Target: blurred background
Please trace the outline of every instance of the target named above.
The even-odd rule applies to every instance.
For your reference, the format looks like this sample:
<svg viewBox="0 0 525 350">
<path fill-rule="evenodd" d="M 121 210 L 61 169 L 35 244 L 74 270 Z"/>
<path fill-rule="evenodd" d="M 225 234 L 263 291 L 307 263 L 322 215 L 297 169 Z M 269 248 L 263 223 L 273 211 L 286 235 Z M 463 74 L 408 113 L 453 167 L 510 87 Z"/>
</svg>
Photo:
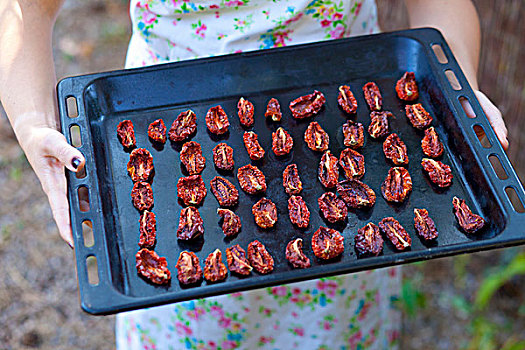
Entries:
<svg viewBox="0 0 525 350">
<path fill-rule="evenodd" d="M 45 195 L 19 147 L 4 114 L 0 117 L 0 349 L 114 349 L 114 317 L 92 317 L 80 310 L 73 251 L 59 238 Z M 400 349 L 525 349 L 525 249 L 517 247 L 405 265 L 402 293 L 397 305 L 404 313 Z M 525 112 L 525 2 L 521 0 L 496 1 L 475 0 L 481 20 L 483 39 L 479 75 L 480 87 L 501 109 L 509 129 L 510 148 L 508 154 L 521 179 L 525 179 L 525 133 L 522 124 Z M 122 68 L 130 32 L 127 0 L 68 0 L 59 16 L 55 30 L 54 50 L 58 77 Z M 406 9 L 402 0 L 378 0 L 380 22 L 384 31 L 408 28 Z"/>
</svg>

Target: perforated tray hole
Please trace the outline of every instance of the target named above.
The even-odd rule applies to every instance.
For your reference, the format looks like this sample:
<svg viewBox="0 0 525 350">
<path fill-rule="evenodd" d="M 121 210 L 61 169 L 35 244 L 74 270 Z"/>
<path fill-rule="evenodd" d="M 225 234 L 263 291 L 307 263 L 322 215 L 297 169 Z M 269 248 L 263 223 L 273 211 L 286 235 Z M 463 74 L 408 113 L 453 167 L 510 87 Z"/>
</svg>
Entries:
<svg viewBox="0 0 525 350">
<path fill-rule="evenodd" d="M 87 247 L 92 247 L 94 244 L 94 238 L 92 226 L 92 222 L 89 220 L 84 220 L 82 223 L 82 231 L 84 242 L 84 246 Z"/>
<path fill-rule="evenodd" d="M 453 89 L 457 91 L 458 91 L 462 89 L 462 87 L 457 78 L 455 74 L 452 70 L 447 70 L 446 69 L 445 74 L 452 88 Z"/>
<path fill-rule="evenodd" d="M 72 96 L 70 96 L 66 98 L 66 106 L 67 114 L 69 118 L 77 118 L 78 116 L 78 107 L 76 98 Z"/>
<path fill-rule="evenodd" d="M 86 263 L 88 279 L 90 285 L 97 285 L 99 284 L 98 265 L 97 260 L 95 256 L 88 256 L 86 259 Z"/>
<path fill-rule="evenodd" d="M 462 95 L 459 99 L 459 100 L 464 111 L 467 117 L 471 118 L 475 118 L 477 117 L 468 99 L 463 96 Z"/>
<path fill-rule="evenodd" d="M 77 125 L 71 125 L 70 128 L 70 135 L 71 143 L 74 147 L 78 148 L 82 146 L 82 140 L 80 131 L 80 127 Z"/>
<path fill-rule="evenodd" d="M 89 191 L 87 187 L 85 186 L 80 186 L 77 191 L 78 196 L 79 210 L 82 212 L 86 212 L 90 210 L 90 206 Z"/>
<path fill-rule="evenodd" d="M 481 145 L 485 148 L 491 148 L 492 146 L 491 142 L 488 139 L 485 132 L 483 127 L 481 125 L 477 124 L 473 126 L 473 128 L 479 140 Z"/>
<path fill-rule="evenodd" d="M 524 204 L 522 200 L 518 195 L 515 189 L 514 188 L 510 186 L 505 188 L 505 191 L 509 200 L 513 207 L 516 212 L 521 213 L 525 213 L 525 208 Z"/>
<path fill-rule="evenodd" d="M 504 180 L 508 178 L 508 176 L 500 161 L 498 156 L 494 154 L 493 154 L 489 156 L 489 160 L 495 172 L 499 179 Z"/>
<path fill-rule="evenodd" d="M 440 44 L 435 44 L 433 46 L 432 44 L 432 49 L 439 63 L 444 64 L 448 63 L 448 61 L 447 57 L 444 52 Z"/>
<path fill-rule="evenodd" d="M 77 179 L 81 179 L 85 178 L 87 173 L 86 172 L 86 167 L 85 165 L 75 173 L 75 175 Z"/>
</svg>

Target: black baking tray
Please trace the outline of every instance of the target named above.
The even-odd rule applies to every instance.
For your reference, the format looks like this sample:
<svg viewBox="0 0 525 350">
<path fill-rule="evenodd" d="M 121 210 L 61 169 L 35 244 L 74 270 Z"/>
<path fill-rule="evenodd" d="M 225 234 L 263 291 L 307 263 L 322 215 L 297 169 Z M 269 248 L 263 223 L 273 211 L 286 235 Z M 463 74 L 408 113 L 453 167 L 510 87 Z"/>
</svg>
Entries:
<svg viewBox="0 0 525 350">
<path fill-rule="evenodd" d="M 63 79 L 58 85 L 58 100 L 62 127 L 70 143 L 72 126 L 80 128 L 82 145 L 78 148 L 86 157 L 86 176 L 82 179 L 67 171 L 69 197 L 82 309 L 93 314 L 105 314 L 321 277 L 352 272 L 456 254 L 522 244 L 525 240 L 525 214 L 516 212 L 506 194 L 506 189 L 513 188 L 523 204 L 524 190 L 445 40 L 437 30 L 424 28 L 180 62 L 136 69 L 107 72 Z M 380 188 L 390 166 L 382 151 L 382 143 L 373 140 L 367 135 L 363 150 L 367 171 L 363 179 L 377 193 L 377 201 L 373 209 L 350 211 L 346 224 L 332 225 L 321 218 L 316 201 L 324 190 L 316 177 L 320 155 L 309 150 L 302 138 L 309 121 L 316 120 L 330 134 L 330 150 L 338 156 L 343 147 L 342 126 L 347 117 L 337 104 L 338 85 L 347 84 L 352 88 L 359 105 L 357 116 L 350 118 L 369 126 L 369 111 L 363 98 L 362 87 L 367 81 L 376 81 L 384 97 L 383 109 L 393 112 L 391 131 L 398 133 L 408 146 L 413 187 L 410 197 L 401 205 L 390 205 L 382 198 Z M 235 170 L 250 162 L 242 141 L 243 128 L 238 121 L 236 104 L 241 95 L 255 104 L 255 123 L 253 128 L 266 152 L 264 159 L 255 163 L 265 174 L 268 185 L 266 195 L 277 204 L 279 220 L 275 228 L 264 231 L 255 225 L 250 207 L 263 195 L 252 196 L 240 191 L 240 203 L 234 210 L 242 219 L 242 232 L 233 239 L 224 239 L 216 212 L 218 203 L 209 190 L 209 182 L 217 173 L 212 161 L 212 149 L 219 141 L 225 141 L 234 148 L 235 172 L 220 172 L 239 188 Z M 181 206 L 177 200 L 176 181 L 184 175 L 179 162 L 180 144 L 168 143 L 162 148 L 154 148 L 147 136 L 148 123 L 162 117 L 168 127 L 179 113 L 189 108 L 197 113 L 198 130 L 193 139 L 201 144 L 207 163 L 203 176 L 208 188 L 208 194 L 200 210 L 205 226 L 204 239 L 192 243 L 177 241 L 176 232 Z M 136 274 L 135 255 L 138 249 L 138 213 L 131 204 L 130 195 L 132 182 L 125 169 L 130 154 L 124 151 L 116 136 L 116 126 L 123 119 L 133 120 L 138 147 L 150 149 L 154 159 L 155 174 L 152 184 L 155 202 L 153 210 L 157 215 L 157 244 L 154 250 L 166 258 L 173 277 L 170 286 L 155 286 L 145 282 Z M 275 272 L 263 276 L 254 272 L 249 278 L 239 278 L 230 274 L 225 282 L 185 288 L 178 283 L 175 266 L 179 253 L 187 249 L 195 252 L 203 265 L 205 257 L 216 248 L 221 249 L 225 261 L 225 248 L 238 243 L 245 248 L 254 239 L 261 241 L 275 258 Z M 415 72 L 420 91 L 419 100 L 434 117 L 433 124 L 445 146 L 443 161 L 451 166 L 454 176 L 453 185 L 447 190 L 437 191 L 422 173 L 420 162 L 423 156 L 420 145 L 422 134 L 409 125 L 404 112 L 404 103 L 395 96 L 394 84 L 406 70 Z M 395 216 L 412 236 L 412 248 L 398 253 L 388 241 L 381 257 L 357 258 L 354 248 L 354 234 L 369 221 L 376 223 L 386 216 Z M 303 230 L 293 227 L 288 217 L 287 197 L 282 186 L 282 171 L 290 163 L 297 163 L 304 186 L 303 196 L 311 212 L 310 226 Z M 321 225 L 339 229 L 345 238 L 345 252 L 337 261 L 323 262 L 313 256 L 310 243 L 312 234 Z M 460 231 L 453 214 L 451 201 L 453 196 L 463 197 L 474 211 L 489 221 L 483 231 L 475 235 L 466 235 Z M 322 91 L 328 102 L 318 115 L 307 120 L 294 120 L 287 106 L 290 101 L 315 89 Z M 427 208 L 439 231 L 439 238 L 432 244 L 423 243 L 416 234 L 413 225 L 413 207 Z M 225 137 L 216 137 L 207 131 L 204 119 L 207 109 L 220 103 L 230 116 L 231 128 Z M 296 271 L 287 263 L 284 253 L 286 243 L 296 237 L 304 238 L 304 251 L 312 261 L 312 268 Z M 294 137 L 294 148 L 289 156 L 276 157 L 271 150 L 271 133 L 281 125 Z M 267 101 L 274 96 L 282 103 L 283 119 L 281 123 L 267 122 L 263 116 Z M 99 283 L 89 285 L 86 259 L 92 256 L 97 258 Z M 79 210 L 78 190 L 82 185 L 89 190 L 90 210 L 83 212 Z M 82 233 L 83 221 L 91 221 L 95 244 L 86 247 Z M 488 159 L 492 154 L 498 158 L 507 176 L 504 180 L 499 179 Z M 484 148 L 473 131 L 476 125 L 483 128 L 491 147 Z M 460 104 L 460 98 L 467 98 L 477 117 L 468 119 Z M 69 118 L 66 100 L 71 97 L 77 100 L 78 116 Z M 433 45 L 440 45 L 448 60 L 444 65 L 438 61 L 432 49 Z M 454 91 L 445 74 L 448 69 L 455 74 L 461 88 Z"/>
</svg>

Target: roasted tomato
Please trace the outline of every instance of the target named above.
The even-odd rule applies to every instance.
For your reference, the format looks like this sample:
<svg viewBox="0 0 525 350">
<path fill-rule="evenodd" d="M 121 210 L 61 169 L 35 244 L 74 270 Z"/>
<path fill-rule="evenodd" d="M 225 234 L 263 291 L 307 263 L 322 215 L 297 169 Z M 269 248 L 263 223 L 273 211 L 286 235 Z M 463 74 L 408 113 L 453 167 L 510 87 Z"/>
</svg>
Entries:
<svg viewBox="0 0 525 350">
<path fill-rule="evenodd" d="M 262 274 L 267 274 L 273 271 L 274 265 L 274 261 L 272 257 L 266 249 L 264 245 L 256 240 L 251 242 L 248 246 L 247 253 L 248 260 L 251 266 L 258 272 Z"/>
<path fill-rule="evenodd" d="M 349 86 L 345 85 L 343 85 L 338 88 L 339 92 L 338 97 L 338 102 L 339 104 L 345 112 L 349 114 L 353 114 L 356 113 L 357 109 L 357 102 Z"/>
<path fill-rule="evenodd" d="M 364 129 L 363 124 L 349 120 L 343 124 L 344 145 L 353 149 L 358 149 L 364 146 Z"/>
<path fill-rule="evenodd" d="M 226 249 L 226 253 L 229 270 L 234 273 L 241 275 L 249 275 L 253 268 L 249 263 L 246 257 L 246 251 L 237 244 L 233 246 Z"/>
<path fill-rule="evenodd" d="M 427 209 L 420 209 L 414 208 L 414 222 L 415 228 L 417 232 L 423 239 L 428 240 L 432 240 L 438 237 L 438 232 L 435 226 L 434 221 L 430 218 Z"/>
<path fill-rule="evenodd" d="M 405 72 L 405 74 L 397 81 L 395 89 L 399 98 L 405 101 L 413 101 L 417 99 L 419 95 L 418 88 L 415 78 L 415 74 L 412 72 Z"/>
<path fill-rule="evenodd" d="M 210 183 L 212 192 L 217 199 L 220 206 L 226 207 L 230 207 L 235 205 L 238 203 L 239 195 L 238 191 L 235 187 L 231 182 L 224 178 L 219 176 L 215 176 Z"/>
<path fill-rule="evenodd" d="M 180 178 L 177 183 L 177 189 L 178 197 L 182 199 L 184 205 L 197 205 L 201 204 L 205 197 L 207 192 L 204 182 L 202 179 L 201 175 L 190 175 L 192 176 L 184 177 Z"/>
<path fill-rule="evenodd" d="M 154 201 L 153 198 L 153 191 L 150 184 L 146 182 L 136 182 L 133 187 L 131 194 L 133 205 L 140 211 L 146 210 L 150 210 L 153 206 Z"/>
<path fill-rule="evenodd" d="M 310 213 L 308 208 L 305 202 L 301 196 L 291 196 L 288 201 L 288 205 L 289 215 L 291 222 L 301 228 L 305 228 L 308 227 L 310 217 Z"/>
<path fill-rule="evenodd" d="M 300 97 L 292 101 L 289 106 L 290 109 L 294 118 L 299 119 L 306 118 L 318 113 L 324 104 L 326 100 L 324 96 L 320 91 L 314 90 L 314 92 L 310 94 Z"/>
<path fill-rule="evenodd" d="M 379 226 L 384 233 L 387 237 L 398 250 L 403 250 L 411 246 L 411 237 L 403 227 L 397 220 L 392 217 L 386 217 L 379 222 Z"/>
<path fill-rule="evenodd" d="M 240 217 L 232 211 L 228 209 L 218 208 L 217 211 L 218 215 L 223 219 L 222 228 L 223 232 L 226 237 L 230 237 L 235 235 L 239 233 L 242 227 Z"/>
<path fill-rule="evenodd" d="M 382 97 L 379 89 L 377 85 L 373 82 L 368 82 L 363 86 L 363 90 L 365 98 L 365 99 L 371 111 L 380 111 L 382 107 Z"/>
<path fill-rule="evenodd" d="M 266 119 L 267 118 L 271 118 L 273 122 L 274 121 L 277 122 L 281 120 L 282 116 L 280 105 L 277 99 L 273 98 L 269 100 L 265 114 Z"/>
<path fill-rule="evenodd" d="M 156 235 L 156 218 L 154 213 L 146 210 L 140 215 L 139 224 L 139 230 L 140 234 L 139 243 L 139 247 L 144 248 L 151 248 L 155 245 Z"/>
<path fill-rule="evenodd" d="M 265 154 L 264 150 L 261 146 L 258 141 L 258 137 L 256 133 L 252 131 L 248 132 L 244 132 L 243 139 L 245 147 L 249 155 L 250 159 L 255 160 L 259 160 L 263 158 Z"/>
<path fill-rule="evenodd" d="M 293 146 L 293 139 L 288 132 L 281 127 L 279 127 L 272 135 L 272 149 L 276 156 L 280 156 L 288 154 L 291 150 Z"/>
<path fill-rule="evenodd" d="M 331 259 L 336 257 L 343 253 L 344 249 L 344 237 L 337 231 L 333 229 L 327 228 L 322 226 L 312 235 L 312 249 L 315 256 L 321 259 Z"/>
<path fill-rule="evenodd" d="M 233 149 L 225 143 L 220 143 L 214 147 L 213 152 L 213 157 L 215 165 L 218 169 L 229 171 L 233 170 L 234 166 Z"/>
<path fill-rule="evenodd" d="M 386 157 L 396 165 L 408 165 L 409 159 L 407 153 L 407 148 L 405 144 L 399 137 L 396 133 L 391 133 L 385 140 L 383 144 L 383 150 Z"/>
<path fill-rule="evenodd" d="M 371 207 L 375 204 L 376 198 L 376 194 L 369 186 L 362 182 L 358 180 L 345 180 L 337 183 L 337 191 L 341 197 L 349 207 L 354 208 L 358 208 Z"/>
<path fill-rule="evenodd" d="M 431 124 L 433 119 L 431 115 L 425 110 L 421 103 L 417 103 L 419 104 L 407 105 L 405 107 L 406 115 L 409 120 L 414 127 L 418 129 L 422 130 L 426 128 Z"/>
<path fill-rule="evenodd" d="M 451 185 L 453 177 L 451 170 L 449 166 L 439 161 L 427 158 L 423 158 L 421 164 L 424 170 L 427 174 L 432 182 L 438 186 L 442 188 L 448 187 Z"/>
<path fill-rule="evenodd" d="M 464 200 L 454 197 L 452 202 L 453 202 L 454 213 L 457 219 L 460 226 L 465 232 L 470 234 L 474 233 L 483 228 L 485 224 L 485 220 L 480 216 L 473 213 L 467 205 Z"/>
<path fill-rule="evenodd" d="M 329 145 L 329 136 L 321 127 L 318 122 L 311 122 L 306 130 L 304 135 L 304 139 L 308 146 L 311 150 L 316 151 L 323 152 L 327 150 Z"/>
<path fill-rule="evenodd" d="M 325 192 L 318 200 L 318 204 L 324 218 L 330 222 L 330 223 L 334 223 L 338 221 L 343 221 L 347 218 L 348 212 L 347 207 L 344 201 L 331 192 Z"/>
<path fill-rule="evenodd" d="M 296 238 L 288 243 L 286 249 L 286 259 L 291 263 L 294 268 L 307 268 L 311 266 L 310 260 L 304 253 L 302 249 L 303 244 L 302 243 L 303 240 L 300 238 Z"/>
<path fill-rule="evenodd" d="M 255 166 L 248 164 L 238 169 L 237 177 L 242 190 L 250 194 L 254 194 L 258 193 L 265 192 L 267 188 L 264 174 Z"/>
<path fill-rule="evenodd" d="M 393 167 L 390 168 L 387 176 L 381 187 L 382 192 L 383 196 L 387 201 L 400 203 L 404 201 L 412 189 L 412 181 L 409 172 L 405 168 L 401 167 Z"/>
<path fill-rule="evenodd" d="M 359 254 L 364 256 L 367 255 L 378 256 L 382 252 L 383 248 L 383 239 L 380 233 L 379 227 L 373 223 L 368 223 L 363 227 L 359 229 L 355 237 L 355 248 Z"/>
<path fill-rule="evenodd" d="M 252 207 L 252 212 L 254 216 L 256 224 L 260 227 L 265 229 L 273 227 L 277 221 L 277 211 L 276 206 L 270 199 L 266 198 L 262 198 L 256 203 Z"/>
<path fill-rule="evenodd" d="M 117 129 L 117 135 L 123 147 L 128 149 L 136 146 L 136 141 L 134 131 L 133 123 L 129 120 L 123 120 L 118 124 Z"/>
<path fill-rule="evenodd" d="M 160 285 L 169 283 L 171 279 L 171 273 L 167 267 L 167 263 L 166 258 L 160 257 L 153 251 L 146 248 L 143 248 L 136 253 L 136 267 L 139 274 L 151 282 Z"/>
<path fill-rule="evenodd" d="M 341 152 L 339 160 L 339 164 L 342 168 L 346 177 L 349 179 L 360 179 L 365 173 L 365 167 L 364 156 L 358 152 L 350 148 L 346 148 Z"/>
<path fill-rule="evenodd" d="M 218 249 L 214 249 L 216 250 L 209 254 L 205 261 L 204 272 L 204 277 L 207 281 L 211 282 L 215 282 L 224 280 L 227 276 L 228 271 L 225 265 L 222 261 L 222 252 Z"/>
<path fill-rule="evenodd" d="M 127 169 L 130 176 L 133 182 L 148 181 L 154 169 L 153 162 L 153 158 L 148 150 L 143 148 L 139 148 L 133 150 L 130 155 L 130 158 L 127 164 Z"/>
<path fill-rule="evenodd" d="M 177 231 L 177 238 L 181 240 L 189 240 L 194 239 L 204 234 L 204 230 L 203 221 L 197 208 L 189 206 L 181 210 L 178 228 Z"/>
<path fill-rule="evenodd" d="M 178 279 L 181 284 L 192 284 L 201 281 L 203 274 L 198 258 L 194 252 L 182 251 L 179 256 L 176 266 L 178 273 Z"/>
<path fill-rule="evenodd" d="M 320 181 L 325 187 L 330 188 L 335 187 L 338 181 L 339 173 L 338 165 L 338 161 L 337 157 L 333 156 L 329 150 L 323 154 L 321 158 L 318 169 L 318 177 Z"/>
<path fill-rule="evenodd" d="M 368 131 L 371 137 L 375 139 L 381 138 L 386 136 L 389 132 L 389 125 L 388 118 L 393 117 L 393 113 L 384 111 L 382 112 L 372 112 L 370 115 L 371 119 L 371 123 L 369 126 Z"/>
<path fill-rule="evenodd" d="M 302 182 L 301 182 L 296 164 L 289 164 L 283 172 L 283 186 L 285 190 L 288 195 L 295 195 L 299 194 L 302 190 Z"/>
<path fill-rule="evenodd" d="M 219 105 L 209 109 L 207 113 L 205 118 L 207 126 L 210 132 L 217 135 L 225 134 L 228 130 L 230 124 L 227 115 L 222 107 Z"/>
<path fill-rule="evenodd" d="M 178 116 L 174 121 L 168 133 L 169 139 L 174 142 L 178 142 L 183 141 L 193 134 L 195 133 L 197 126 L 196 121 L 196 117 L 195 113 L 191 110 L 186 110 L 188 111 L 181 112 Z"/>
<path fill-rule="evenodd" d="M 438 135 L 433 127 L 428 127 L 430 128 L 425 129 L 425 135 L 421 143 L 422 149 L 424 154 L 432 158 L 436 158 L 440 157 L 443 153 L 444 149 L 442 142 L 440 140 Z"/>
<path fill-rule="evenodd" d="M 194 141 L 189 141 L 184 144 L 180 153 L 180 159 L 182 163 L 185 167 L 189 175 L 195 175 L 201 173 L 205 167 L 205 163 L 206 161 L 202 154 L 202 150 L 200 144 Z"/>
<path fill-rule="evenodd" d="M 252 126 L 254 122 L 254 108 L 253 104 L 249 101 L 241 97 L 239 101 L 237 106 L 238 108 L 238 114 L 240 122 L 243 126 L 248 127 Z"/>
<path fill-rule="evenodd" d="M 155 142 L 161 143 L 163 144 L 167 141 L 166 134 L 167 129 L 162 119 L 157 119 L 150 124 L 148 128 L 148 134 L 149 138 Z"/>
</svg>

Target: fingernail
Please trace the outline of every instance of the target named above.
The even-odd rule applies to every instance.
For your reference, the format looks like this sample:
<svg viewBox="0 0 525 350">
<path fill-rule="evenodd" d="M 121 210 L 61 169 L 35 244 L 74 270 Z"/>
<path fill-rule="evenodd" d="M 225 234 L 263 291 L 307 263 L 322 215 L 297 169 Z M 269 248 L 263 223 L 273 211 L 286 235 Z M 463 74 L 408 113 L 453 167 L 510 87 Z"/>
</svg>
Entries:
<svg viewBox="0 0 525 350">
<path fill-rule="evenodd" d="M 73 247 L 72 243 L 68 242 L 66 242 L 71 249 L 74 250 L 74 245 Z"/>
<path fill-rule="evenodd" d="M 81 161 L 78 157 L 74 157 L 71 162 L 71 163 L 73 167 L 73 168 L 77 169 L 81 163 Z"/>
</svg>

